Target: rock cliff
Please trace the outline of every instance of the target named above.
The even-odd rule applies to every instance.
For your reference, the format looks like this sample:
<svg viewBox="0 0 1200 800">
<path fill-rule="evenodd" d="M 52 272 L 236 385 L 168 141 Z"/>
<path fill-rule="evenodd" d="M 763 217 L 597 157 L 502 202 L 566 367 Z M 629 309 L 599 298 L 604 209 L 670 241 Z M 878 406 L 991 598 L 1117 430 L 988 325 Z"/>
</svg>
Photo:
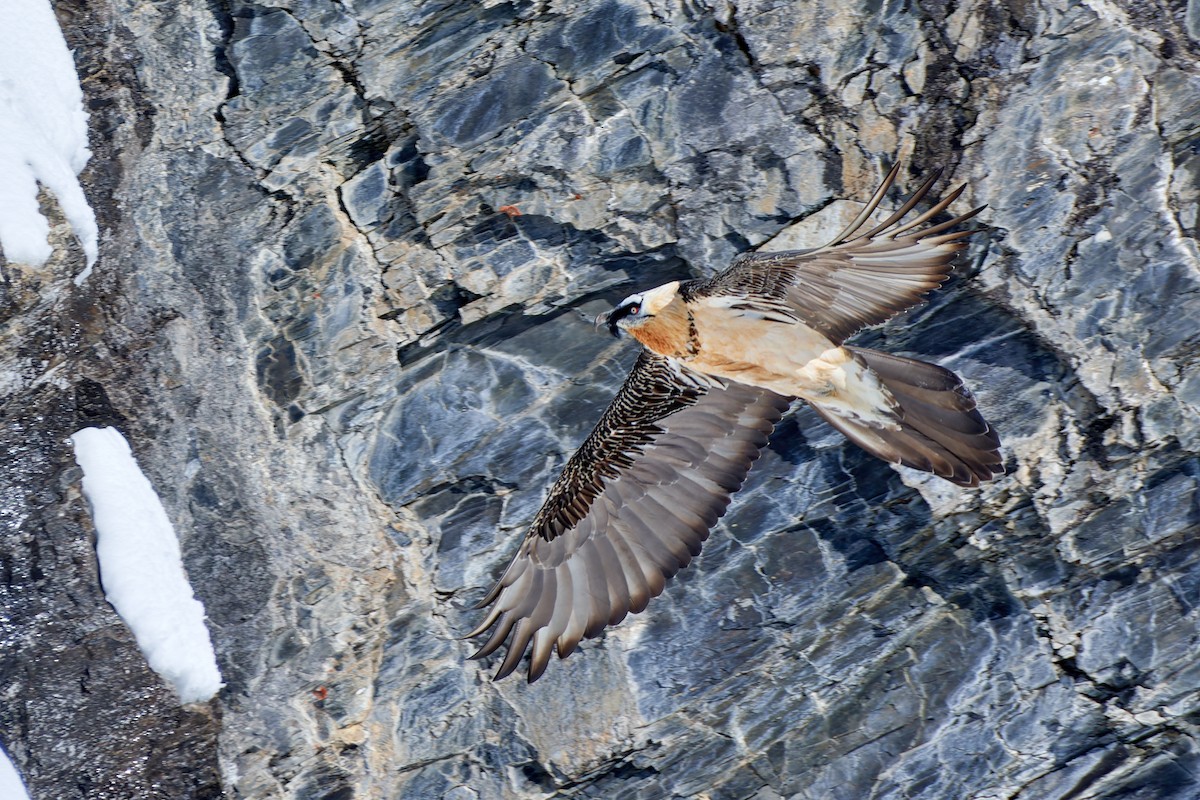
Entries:
<svg viewBox="0 0 1200 800">
<path fill-rule="evenodd" d="M 0 738 L 36 799 L 111 798 L 731 798 L 1193 798 L 1200 792 L 1200 549 L 1200 268 L 1195 239 L 1200 196 L 1200 8 L 1156 0 L 801 3 L 772 0 L 617 0 L 480 2 L 55 0 L 89 105 L 93 158 L 82 180 L 102 227 L 101 259 L 83 287 L 72 284 L 83 257 L 47 194 L 58 249 L 46 268 L 3 264 L 0 538 Z M 874 462 L 797 404 L 699 558 L 649 608 L 549 670 L 539 683 L 489 682 L 489 665 L 466 661 L 473 604 L 508 557 L 559 468 L 604 408 L 635 352 L 592 330 L 590 316 L 637 288 L 719 270 L 739 251 L 829 229 L 900 158 L 906 191 L 937 167 L 969 185 L 961 206 L 989 205 L 954 277 L 929 303 L 855 342 L 934 359 L 962 373 L 1005 439 L 1009 476 L 973 491 Z M 172 516 L 227 687 L 209 705 L 179 707 L 104 598 L 68 434 L 95 424 L 119 425 Z"/>
</svg>

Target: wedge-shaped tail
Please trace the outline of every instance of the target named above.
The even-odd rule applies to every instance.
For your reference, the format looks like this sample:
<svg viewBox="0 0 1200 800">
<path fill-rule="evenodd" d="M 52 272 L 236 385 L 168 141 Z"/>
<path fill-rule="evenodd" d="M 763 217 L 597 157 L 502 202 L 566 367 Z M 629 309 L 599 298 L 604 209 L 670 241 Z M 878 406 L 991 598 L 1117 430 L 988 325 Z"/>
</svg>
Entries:
<svg viewBox="0 0 1200 800">
<path fill-rule="evenodd" d="M 834 427 L 868 452 L 888 462 L 901 464 L 932 473 L 962 486 L 975 486 L 1003 472 L 999 437 L 978 411 L 974 397 L 954 372 L 930 363 L 862 348 L 848 347 L 856 357 L 879 377 L 900 405 L 900 429 L 891 429 L 876 427 L 827 412 L 814 404 L 815 410 Z"/>
</svg>

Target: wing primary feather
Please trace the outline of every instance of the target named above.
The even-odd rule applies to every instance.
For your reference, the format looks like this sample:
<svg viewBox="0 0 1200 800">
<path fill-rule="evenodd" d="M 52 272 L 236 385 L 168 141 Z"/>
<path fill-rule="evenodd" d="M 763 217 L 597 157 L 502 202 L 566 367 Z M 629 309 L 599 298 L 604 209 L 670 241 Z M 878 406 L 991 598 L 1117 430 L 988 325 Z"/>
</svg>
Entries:
<svg viewBox="0 0 1200 800">
<path fill-rule="evenodd" d="M 547 666 L 554 647 L 555 637 L 547 628 L 540 628 L 534 634 L 531 648 L 530 661 L 527 674 L 527 682 L 532 683 L 542 676 Z"/>
<path fill-rule="evenodd" d="M 566 658 L 576 647 L 586 631 L 591 605 L 591 598 L 587 586 L 588 579 L 586 566 L 580 561 L 573 560 L 566 563 L 572 575 L 572 588 L 570 616 L 564 629 L 557 639 L 557 651 L 560 659 Z"/>
<path fill-rule="evenodd" d="M 516 608 L 530 593 L 530 583 L 539 583 L 541 570 L 531 567 L 529 561 L 526 557 L 523 561 L 522 568 L 515 579 L 510 581 L 501 593 L 496 601 L 501 610 L 506 611 Z"/>
<path fill-rule="evenodd" d="M 681 568 L 681 564 L 661 542 L 648 531 L 640 518 L 635 516 L 630 520 L 618 520 L 617 531 L 624 543 L 628 546 L 636 561 L 642 568 L 642 575 L 651 598 L 659 595 L 665 586 L 665 581 L 674 576 Z"/>
<path fill-rule="evenodd" d="M 563 601 L 563 587 L 559 585 L 559 578 L 564 575 L 569 579 L 569 572 L 556 569 L 546 573 L 546 581 L 542 589 L 542 597 L 529 619 L 534 629 L 530 651 L 530 659 L 527 675 L 528 682 L 532 683 L 543 673 L 548 662 L 558 632 L 554 630 L 555 624 L 569 612 L 569 603 Z"/>
<path fill-rule="evenodd" d="M 919 235 L 921 243 L 927 246 L 940 244 L 973 235 L 974 230 L 961 230 L 948 235 L 938 236 L 941 232 L 967 222 L 988 207 L 984 204 L 971 210 L 944 222 L 928 227 L 913 236 Z"/>
<path fill-rule="evenodd" d="M 511 585 L 520 579 L 529 565 L 528 557 L 528 535 L 517 553 L 496 582 L 482 600 L 475 605 L 474 609 L 480 609 L 495 601 L 505 587 Z"/>
<path fill-rule="evenodd" d="M 963 230 L 939 235 L 927 239 L 922 237 L 922 243 L 929 247 L 934 247 L 968 237 L 975 234 L 976 230 Z M 974 216 L 978 211 L 982 211 L 987 206 L 982 206 L 963 216 L 964 220 Z"/>
<path fill-rule="evenodd" d="M 621 564 L 628 590 L 629 604 L 629 612 L 637 614 L 644 610 L 650 598 L 649 589 L 645 576 L 644 568 L 624 536 L 616 528 L 610 529 L 608 537 Z"/>
<path fill-rule="evenodd" d="M 515 627 L 504 659 L 493 677 L 493 681 L 501 680 L 513 672 L 519 663 L 529 641 L 533 634 L 533 626 L 529 619 L 525 618 L 520 620 Z"/>
<path fill-rule="evenodd" d="M 878 225 L 859 238 L 870 239 L 888 230 L 892 225 L 896 224 L 905 216 L 922 200 L 942 174 L 941 167 L 933 171 L 899 208 Z M 901 228 L 888 234 L 892 237 L 901 230 L 911 227 L 911 223 Z M 922 214 L 918 219 L 927 218 L 929 214 Z M 964 187 L 960 187 L 958 191 L 960 193 Z"/>
<path fill-rule="evenodd" d="M 485 644 L 469 657 L 472 660 L 484 657 L 495 651 L 508 635 L 516 621 L 516 617 L 509 612 L 505 612 L 500 616 L 497 626 Z"/>
<path fill-rule="evenodd" d="M 479 625 L 469 633 L 460 638 L 464 639 L 468 639 L 476 637 L 484 632 L 493 625 L 504 611 L 498 606 L 493 606 L 481 624 Z"/>
<path fill-rule="evenodd" d="M 669 570 L 657 567 L 657 560 L 649 552 L 640 539 L 631 539 L 631 547 L 639 551 L 650 565 L 645 574 L 650 597 L 658 597 L 665 587 L 665 582 L 677 572 L 678 565 Z"/>
<path fill-rule="evenodd" d="M 622 621 L 628 612 L 628 599 L 630 592 L 625 576 L 618 557 L 611 541 L 608 537 L 602 536 L 593 539 L 593 544 L 600 557 L 603 568 L 603 574 L 608 586 L 609 612 L 607 624 L 614 625 Z"/>
<path fill-rule="evenodd" d="M 535 570 L 531 587 L 527 591 L 522 600 L 511 612 L 518 620 L 513 628 L 504 660 L 494 679 L 499 680 L 511 673 L 520 661 L 534 633 L 544 625 L 544 621 L 548 619 L 557 592 L 555 584 L 555 572 L 547 570 Z"/>
<path fill-rule="evenodd" d="M 851 223 L 832 240 L 831 244 L 837 244 L 849 240 L 854 234 L 872 215 L 884 198 L 899 173 L 901 162 L 897 161 L 893 166 L 874 194 L 860 213 Z"/>
<path fill-rule="evenodd" d="M 590 539 L 579 552 L 585 556 L 584 562 L 587 573 L 587 581 L 589 602 L 587 624 L 584 631 L 584 638 L 594 638 L 608 625 L 611 603 L 608 592 L 607 568 L 597 547 L 595 539 Z"/>
<path fill-rule="evenodd" d="M 552 615 L 543 630 L 548 633 L 551 644 L 563 634 L 571 620 L 575 615 L 574 600 L 575 596 L 574 579 L 569 564 L 556 568 L 556 579 L 558 590 L 554 602 Z"/>
<path fill-rule="evenodd" d="M 891 230 L 888 234 L 889 238 L 899 238 L 901 234 L 924 224 L 941 213 L 965 191 L 966 184 L 961 184 L 925 211 L 910 221 Z M 924 236 L 924 232 L 912 235 Z"/>
<path fill-rule="evenodd" d="M 532 607 L 536 605 L 541 596 L 543 570 L 535 570 L 530 581 L 531 585 L 525 585 L 524 580 L 519 587 L 515 584 L 502 597 L 498 606 L 503 612 L 498 625 L 487 642 L 471 658 L 476 658 L 488 655 L 498 647 L 514 628 L 524 621 Z M 510 641 L 509 645 L 510 653 L 513 645 Z"/>
</svg>

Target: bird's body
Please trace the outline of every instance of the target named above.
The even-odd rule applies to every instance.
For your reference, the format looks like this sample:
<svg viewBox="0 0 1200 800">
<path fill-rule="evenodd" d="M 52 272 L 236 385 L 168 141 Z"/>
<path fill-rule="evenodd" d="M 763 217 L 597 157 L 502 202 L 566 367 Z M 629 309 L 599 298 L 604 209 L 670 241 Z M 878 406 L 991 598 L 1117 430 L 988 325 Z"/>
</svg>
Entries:
<svg viewBox="0 0 1200 800">
<path fill-rule="evenodd" d="M 589 437 L 569 461 L 504 574 L 480 604 L 493 609 L 469 637 L 496 627 L 475 657 L 490 654 L 508 639 L 508 651 L 496 677 L 511 673 L 528 647 L 530 682 L 541 675 L 554 649 L 565 658 L 581 640 L 641 609 L 694 557 L 793 398 L 805 400 L 828 422 L 865 450 L 887 461 L 928 471 L 961 485 L 973 486 L 1002 472 L 998 437 L 977 411 L 973 397 L 955 374 L 937 365 L 844 344 L 846 337 L 865 326 L 880 323 L 918 302 L 945 279 L 968 231 L 950 231 L 981 209 L 936 225 L 930 222 L 962 192 L 962 187 L 910 222 L 900 222 L 931 187 L 931 178 L 895 213 L 867 232 L 862 229 L 898 173 L 896 166 L 857 219 L 830 244 L 814 250 L 746 254 L 711 279 L 669 283 L 631 296 L 598 320 L 616 336 L 631 336 L 645 348 L 629 377 Z"/>
<path fill-rule="evenodd" d="M 837 345 L 819 331 L 795 320 L 770 319 L 755 311 L 731 308 L 722 298 L 700 297 L 687 302 L 687 286 L 674 282 L 646 293 L 675 290 L 672 297 L 661 310 L 636 327 L 631 326 L 628 333 L 650 351 L 673 359 L 702 374 L 763 388 L 785 396 L 797 397 L 847 417 L 886 427 L 896 427 L 897 403 L 885 386 L 844 347 Z"/>
</svg>

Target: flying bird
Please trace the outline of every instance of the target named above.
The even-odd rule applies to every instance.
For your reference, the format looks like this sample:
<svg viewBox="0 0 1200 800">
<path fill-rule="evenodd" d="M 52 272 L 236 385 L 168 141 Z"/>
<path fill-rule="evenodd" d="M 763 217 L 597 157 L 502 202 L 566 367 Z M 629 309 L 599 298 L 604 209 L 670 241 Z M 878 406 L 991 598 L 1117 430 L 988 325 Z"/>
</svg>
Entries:
<svg viewBox="0 0 1200 800">
<path fill-rule="evenodd" d="M 644 348 L 624 384 L 551 489 L 510 564 L 476 608 L 492 607 L 466 639 L 493 631 L 472 658 L 488 656 L 507 640 L 507 651 L 494 679 L 509 676 L 529 650 L 528 682 L 541 677 L 554 650 L 565 659 L 581 641 L 641 610 L 695 556 L 793 399 L 800 398 L 854 443 L 885 461 L 927 471 L 962 486 L 974 486 L 1003 472 L 999 437 L 977 410 L 974 398 L 955 373 L 931 363 L 843 344 L 849 336 L 915 305 L 949 276 L 954 257 L 973 230 L 954 230 L 982 210 L 982 206 L 945 222 L 933 222 L 966 188 L 962 185 L 907 223 L 903 220 L 928 193 L 938 173 L 926 180 L 900 208 L 875 227 L 865 227 L 899 173 L 896 164 L 860 214 L 830 244 L 811 250 L 745 253 L 712 278 L 672 282 L 630 296 L 595 322 L 619 338 L 632 337 Z"/>
</svg>

